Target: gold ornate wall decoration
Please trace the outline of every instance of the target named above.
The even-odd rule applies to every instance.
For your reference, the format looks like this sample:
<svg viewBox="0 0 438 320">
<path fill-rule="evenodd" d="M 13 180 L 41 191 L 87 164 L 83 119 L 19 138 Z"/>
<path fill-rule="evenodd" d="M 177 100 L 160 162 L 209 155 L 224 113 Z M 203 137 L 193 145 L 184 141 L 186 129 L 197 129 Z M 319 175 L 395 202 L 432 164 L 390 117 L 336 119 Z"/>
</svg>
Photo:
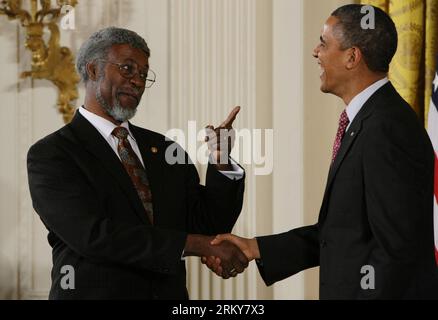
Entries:
<svg viewBox="0 0 438 320">
<path fill-rule="evenodd" d="M 18 19 L 26 30 L 26 40 L 25 45 L 31 52 L 32 56 L 31 67 L 31 71 L 26 71 L 21 74 L 22 78 L 30 77 L 34 79 L 46 79 L 54 83 L 58 89 L 59 93 L 57 104 L 59 112 L 62 114 L 64 122 L 67 123 L 71 120 L 75 110 L 73 103 L 78 97 L 78 91 L 77 87 L 80 79 L 75 69 L 73 54 L 69 48 L 60 46 L 60 31 L 57 23 L 60 19 L 63 6 L 69 6 L 73 7 L 77 4 L 77 0 L 57 0 L 54 7 L 51 0 L 30 0 L 30 11 L 25 10 L 22 0 L 0 0 L 0 14 L 6 15 L 11 20 Z M 43 37 L 45 28 L 49 29 L 50 35 L 50 39 L 46 42 Z"/>
</svg>

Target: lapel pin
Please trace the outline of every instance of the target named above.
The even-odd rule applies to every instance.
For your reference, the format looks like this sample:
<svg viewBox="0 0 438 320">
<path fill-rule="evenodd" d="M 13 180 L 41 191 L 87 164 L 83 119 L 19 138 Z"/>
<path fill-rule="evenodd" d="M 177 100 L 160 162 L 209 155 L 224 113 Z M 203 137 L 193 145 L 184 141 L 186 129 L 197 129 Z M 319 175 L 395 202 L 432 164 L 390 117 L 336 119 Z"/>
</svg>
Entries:
<svg viewBox="0 0 438 320">
<path fill-rule="evenodd" d="M 350 136 L 353 137 L 355 134 L 355 132 L 351 132 Z"/>
<path fill-rule="evenodd" d="M 157 154 L 158 153 L 158 149 L 155 147 L 151 147 L 151 151 L 153 154 Z"/>
</svg>

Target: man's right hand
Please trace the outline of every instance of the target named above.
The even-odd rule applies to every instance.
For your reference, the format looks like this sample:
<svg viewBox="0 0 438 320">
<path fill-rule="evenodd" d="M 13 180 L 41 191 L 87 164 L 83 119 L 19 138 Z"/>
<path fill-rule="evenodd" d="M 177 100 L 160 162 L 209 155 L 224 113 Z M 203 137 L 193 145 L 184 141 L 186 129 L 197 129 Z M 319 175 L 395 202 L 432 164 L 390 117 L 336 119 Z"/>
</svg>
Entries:
<svg viewBox="0 0 438 320">
<path fill-rule="evenodd" d="M 184 252 L 185 256 L 214 257 L 216 267 L 220 269 L 220 273 L 214 271 L 223 278 L 227 279 L 230 277 L 234 277 L 238 274 L 243 272 L 249 263 L 248 259 L 238 246 L 227 240 L 222 240 L 218 243 L 214 245 L 211 244 L 214 239 L 213 236 L 196 235 L 190 234 L 187 238 Z"/>
</svg>

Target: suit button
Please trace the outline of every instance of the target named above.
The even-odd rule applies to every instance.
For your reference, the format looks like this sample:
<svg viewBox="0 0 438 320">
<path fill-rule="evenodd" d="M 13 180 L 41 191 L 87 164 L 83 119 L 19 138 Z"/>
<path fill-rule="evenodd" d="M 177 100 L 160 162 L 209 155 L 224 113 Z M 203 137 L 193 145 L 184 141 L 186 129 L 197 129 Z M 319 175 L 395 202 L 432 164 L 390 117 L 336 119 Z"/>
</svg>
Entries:
<svg viewBox="0 0 438 320">
<path fill-rule="evenodd" d="M 164 268 L 162 271 L 165 273 L 169 273 L 169 269 L 168 268 Z"/>
<path fill-rule="evenodd" d="M 327 242 L 325 240 L 321 240 L 320 243 L 320 247 L 323 248 L 327 246 Z"/>
<path fill-rule="evenodd" d="M 153 295 L 153 299 L 156 300 L 159 298 L 157 294 L 154 293 Z"/>
</svg>

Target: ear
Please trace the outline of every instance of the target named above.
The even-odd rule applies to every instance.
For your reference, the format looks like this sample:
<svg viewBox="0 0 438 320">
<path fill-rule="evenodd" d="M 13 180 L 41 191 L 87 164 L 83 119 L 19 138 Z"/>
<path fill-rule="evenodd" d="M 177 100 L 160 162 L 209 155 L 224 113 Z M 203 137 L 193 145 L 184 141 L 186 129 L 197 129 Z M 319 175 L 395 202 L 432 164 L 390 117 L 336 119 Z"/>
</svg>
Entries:
<svg viewBox="0 0 438 320">
<path fill-rule="evenodd" d="M 93 81 L 97 81 L 98 77 L 98 71 L 97 66 L 95 62 L 90 62 L 86 64 L 86 69 L 89 79 Z"/>
<path fill-rule="evenodd" d="M 347 50 L 347 59 L 346 68 L 349 70 L 356 68 L 362 60 L 362 55 L 361 50 L 357 47 L 352 47 Z"/>
</svg>

